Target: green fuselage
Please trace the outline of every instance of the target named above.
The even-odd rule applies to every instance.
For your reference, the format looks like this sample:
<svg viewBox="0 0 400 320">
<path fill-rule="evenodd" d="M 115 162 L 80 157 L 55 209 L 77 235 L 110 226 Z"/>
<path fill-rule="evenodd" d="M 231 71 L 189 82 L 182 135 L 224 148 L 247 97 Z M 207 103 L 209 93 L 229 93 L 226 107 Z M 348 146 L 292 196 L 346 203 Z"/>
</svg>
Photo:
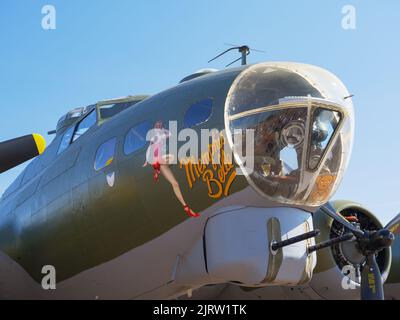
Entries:
<svg viewBox="0 0 400 320">
<path fill-rule="evenodd" d="M 178 131 L 184 128 L 184 115 L 189 108 L 200 101 L 212 99 L 212 115 L 207 121 L 194 127 L 197 133 L 202 129 L 225 129 L 224 115 L 226 98 L 233 82 L 246 66 L 207 75 L 191 80 L 139 102 L 105 121 L 99 121 L 60 154 L 58 152 L 64 133 L 71 126 L 77 126 L 82 119 L 77 119 L 58 133 L 46 151 L 29 165 L 3 195 L 0 201 L 0 249 L 25 269 L 34 280 L 41 282 L 43 265 L 53 265 L 57 271 L 57 281 L 61 281 L 113 259 L 158 237 L 187 219 L 181 203 L 177 199 L 170 184 L 162 177 L 156 185 L 153 181 L 151 166 L 143 167 L 146 157 L 147 144 L 129 155 L 124 153 L 124 144 L 128 132 L 138 124 L 147 121 L 153 124 L 160 120 L 167 126 L 169 121 L 177 121 Z M 175 164 L 170 167 L 181 189 L 186 202 L 197 212 L 201 212 L 220 200 L 209 195 L 210 187 L 201 176 L 196 176 L 196 182 L 190 185 L 185 167 Z M 100 146 L 114 137 L 117 141 L 113 158 L 109 165 L 99 170 L 95 170 L 95 158 Z M 398 282 L 400 252 L 398 239 L 393 246 L 393 262 L 389 282 Z M 229 195 L 242 190 L 249 185 L 243 176 L 236 176 L 229 189 Z M 336 264 L 332 258 L 324 258 L 325 251 L 318 257 L 320 262 L 315 272 L 323 272 Z M 324 225 L 325 237 L 329 236 L 330 225 Z M 113 175 L 113 184 L 108 183 L 106 175 Z M 394 232 L 398 235 L 399 227 Z M 186 143 L 181 141 L 178 146 Z"/>
<path fill-rule="evenodd" d="M 97 124 L 70 145 L 66 151 L 57 155 L 63 132 L 58 134 L 43 155 L 34 160 L 14 183 L 0 201 L 0 249 L 18 263 L 38 282 L 42 277 L 41 270 L 44 265 L 54 265 L 57 270 L 57 282 L 69 278 L 87 269 L 112 259 L 157 237 L 186 219 L 182 206 L 175 197 L 170 184 L 164 178 L 154 185 L 151 167 L 142 168 L 146 155 L 146 146 L 126 157 L 123 150 L 125 136 L 132 127 L 146 119 L 153 123 L 161 119 L 166 123 L 170 120 L 178 121 L 178 130 L 182 129 L 184 112 L 194 103 L 210 97 L 213 101 L 213 114 L 207 122 L 196 127 L 196 131 L 205 128 L 224 129 L 224 105 L 227 93 L 233 81 L 243 68 L 238 68 L 192 80 L 144 100 L 101 124 Z M 171 169 L 180 185 L 186 201 L 197 211 L 202 211 L 217 200 L 208 196 L 208 186 L 204 183 L 198 183 L 189 188 L 185 171 L 177 165 L 172 165 Z M 100 145 L 113 137 L 117 137 L 117 145 L 113 162 L 102 170 L 96 171 L 94 165 L 96 152 Z M 244 177 L 237 177 L 229 190 L 231 194 L 247 186 Z M 115 176 L 115 183 L 112 188 L 107 184 L 106 175 L 113 172 Z"/>
</svg>

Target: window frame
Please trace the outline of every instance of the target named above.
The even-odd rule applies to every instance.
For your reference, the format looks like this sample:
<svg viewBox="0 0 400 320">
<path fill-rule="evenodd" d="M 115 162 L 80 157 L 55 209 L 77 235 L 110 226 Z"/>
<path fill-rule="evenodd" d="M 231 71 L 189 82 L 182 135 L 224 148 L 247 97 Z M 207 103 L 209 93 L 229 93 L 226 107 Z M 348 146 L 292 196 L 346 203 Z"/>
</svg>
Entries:
<svg viewBox="0 0 400 320">
<path fill-rule="evenodd" d="M 75 129 L 76 125 L 72 125 L 74 126 L 71 126 L 64 131 L 60 140 L 60 142 L 57 151 L 57 155 L 55 156 L 58 156 L 65 152 L 69 147 L 71 145 L 73 136 L 76 128 Z M 71 136 L 68 142 L 68 144 L 65 148 L 65 149 L 60 152 L 60 149 L 63 142 L 65 136 L 70 129 L 72 132 Z"/>
<path fill-rule="evenodd" d="M 311 145 L 310 143 L 307 147 L 307 161 L 306 168 L 308 171 L 313 173 L 317 171 L 321 167 L 321 163 L 322 159 L 325 159 L 325 157 L 332 142 L 339 133 L 340 135 L 340 130 L 344 122 L 345 117 L 344 116 L 343 111 L 338 108 L 332 108 L 331 105 L 328 109 L 327 106 L 321 105 L 313 105 L 311 109 L 311 116 L 309 120 L 309 125 L 308 136 L 311 137 L 313 129 L 312 127 L 312 123 L 314 119 L 314 115 L 315 111 L 319 109 L 336 112 L 339 114 L 339 121 L 323 152 L 318 163 L 315 168 L 311 168 L 309 164 L 309 161 L 311 153 Z"/>
<path fill-rule="evenodd" d="M 209 121 L 212 117 L 214 113 L 214 99 L 210 97 L 203 99 L 191 104 L 186 110 L 183 115 L 183 127 L 186 128 L 191 128 L 196 127 L 205 123 Z M 204 121 L 198 122 L 197 123 L 190 126 L 187 126 L 185 122 L 187 113 L 188 113 L 190 109 L 203 102 L 205 102 L 206 101 L 210 101 L 211 103 L 211 110 L 209 115 L 208 116 Z"/>
<path fill-rule="evenodd" d="M 75 128 L 72 136 L 71 139 L 70 145 L 72 144 L 76 141 L 88 131 L 97 124 L 98 120 L 98 113 L 97 115 L 96 109 L 94 109 L 92 110 L 80 120 L 75 124 Z M 82 122 L 89 117 L 92 113 L 94 113 L 96 118 L 95 123 L 86 130 L 85 132 L 75 139 L 74 138 L 79 127 Z"/>
<path fill-rule="evenodd" d="M 124 136 L 123 147 L 123 155 L 129 157 L 137 153 L 141 150 L 146 147 L 146 146 L 149 142 L 146 139 L 146 137 L 143 138 L 145 138 L 145 142 L 143 146 L 129 153 L 126 153 L 125 150 L 126 141 L 129 134 L 133 129 L 142 124 L 147 123 L 149 124 L 149 130 L 153 129 L 152 128 L 152 123 L 154 123 L 156 122 L 149 119 L 147 119 L 139 122 L 129 128 L 127 132 L 126 132 Z M 147 137 L 147 132 L 146 135 Z"/>
<path fill-rule="evenodd" d="M 98 146 L 95 153 L 94 158 L 93 169 L 94 167 L 95 172 L 98 172 L 105 168 L 109 167 L 115 160 L 115 157 L 117 153 L 118 139 L 116 136 L 113 137 L 106 140 Z M 112 159 L 112 160 L 108 165 L 107 163 L 103 166 L 99 168 L 96 168 L 96 162 L 98 153 L 101 147 L 105 146 L 103 145 L 113 140 L 114 140 L 114 149 Z"/>
</svg>

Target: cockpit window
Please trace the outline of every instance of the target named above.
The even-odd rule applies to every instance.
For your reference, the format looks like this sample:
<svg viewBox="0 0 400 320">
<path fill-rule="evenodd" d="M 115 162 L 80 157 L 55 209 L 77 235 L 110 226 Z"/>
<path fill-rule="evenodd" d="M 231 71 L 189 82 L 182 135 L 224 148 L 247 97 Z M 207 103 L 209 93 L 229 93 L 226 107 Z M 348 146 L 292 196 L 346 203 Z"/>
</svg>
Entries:
<svg viewBox="0 0 400 320">
<path fill-rule="evenodd" d="M 108 166 L 113 162 L 114 158 L 116 143 L 117 139 L 116 138 L 112 138 L 100 146 L 96 154 L 95 163 L 94 167 L 96 171 L 100 170 Z"/>
<path fill-rule="evenodd" d="M 74 134 L 73 139 L 72 141 L 76 141 L 76 140 L 93 126 L 96 124 L 97 117 L 96 114 L 95 110 L 94 110 L 79 123 L 77 128 Z"/>
<path fill-rule="evenodd" d="M 115 104 L 103 105 L 99 107 L 100 117 L 102 120 L 106 120 L 111 118 L 115 116 L 117 114 L 127 109 L 135 104 L 139 102 L 140 101 L 134 101 L 132 102 L 119 103 Z"/>
<path fill-rule="evenodd" d="M 210 117 L 212 113 L 213 100 L 211 99 L 205 99 L 190 106 L 188 110 L 186 112 L 184 119 L 184 125 L 187 129 L 188 128 L 198 125 L 207 121 Z"/>
<path fill-rule="evenodd" d="M 61 140 L 61 141 L 57 154 L 61 154 L 63 151 L 67 149 L 71 141 L 71 140 L 74 130 L 75 127 L 73 126 L 74 127 L 70 127 L 64 134 Z"/>
<path fill-rule="evenodd" d="M 66 114 L 60 118 L 57 124 L 56 131 L 58 133 L 63 131 L 68 127 L 76 122 L 81 117 L 87 114 L 95 108 L 94 104 L 89 106 L 76 108 L 70 111 Z"/>
</svg>

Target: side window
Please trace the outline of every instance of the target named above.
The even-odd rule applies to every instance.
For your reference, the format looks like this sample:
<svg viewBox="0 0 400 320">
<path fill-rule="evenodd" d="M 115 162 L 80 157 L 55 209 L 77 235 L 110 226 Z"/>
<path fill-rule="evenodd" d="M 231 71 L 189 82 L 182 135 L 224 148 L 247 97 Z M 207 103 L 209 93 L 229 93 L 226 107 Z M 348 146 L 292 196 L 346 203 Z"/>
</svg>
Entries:
<svg viewBox="0 0 400 320">
<path fill-rule="evenodd" d="M 113 162 L 114 158 L 116 143 L 117 140 L 118 139 L 114 138 L 107 141 L 100 146 L 97 151 L 96 155 L 94 168 L 97 171 L 108 166 Z"/>
<path fill-rule="evenodd" d="M 186 113 L 184 117 L 184 125 L 187 129 L 188 128 L 198 125 L 205 122 L 210 118 L 212 114 L 213 101 L 210 97 L 210 99 L 206 99 L 194 104 L 190 106 Z"/>
<path fill-rule="evenodd" d="M 74 135 L 72 141 L 75 141 L 76 140 L 94 125 L 96 124 L 96 110 L 94 110 L 79 123 Z"/>
<path fill-rule="evenodd" d="M 71 141 L 72 135 L 74 131 L 75 126 L 73 126 L 67 130 L 64 134 L 61 140 L 57 154 L 58 155 L 62 153 L 63 151 L 67 149 Z"/>
<path fill-rule="evenodd" d="M 146 140 L 146 136 L 148 132 L 151 128 L 151 124 L 149 121 L 145 121 L 133 127 L 127 134 L 125 138 L 124 147 L 124 151 L 125 155 L 128 155 L 142 148 L 146 145 L 147 141 Z"/>
</svg>

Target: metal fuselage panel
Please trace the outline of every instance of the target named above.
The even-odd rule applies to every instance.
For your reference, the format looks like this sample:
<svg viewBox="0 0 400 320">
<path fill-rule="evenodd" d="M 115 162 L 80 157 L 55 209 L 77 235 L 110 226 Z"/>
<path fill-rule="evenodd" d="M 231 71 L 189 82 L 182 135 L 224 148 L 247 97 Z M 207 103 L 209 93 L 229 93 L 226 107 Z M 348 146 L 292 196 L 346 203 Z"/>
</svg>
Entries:
<svg viewBox="0 0 400 320">
<path fill-rule="evenodd" d="M 101 125 L 93 127 L 81 137 L 70 145 L 66 151 L 57 156 L 56 153 L 61 139 L 58 135 L 45 153 L 23 174 L 32 178 L 22 178 L 22 183 L 14 193 L 2 198 L 0 205 L 0 250 L 4 252 L 25 269 L 37 282 L 43 277 L 41 270 L 44 265 L 53 265 L 57 271 L 57 281 L 61 281 L 114 258 L 157 237 L 187 219 L 168 182 L 161 179 L 156 186 L 152 180 L 151 168 L 141 168 L 145 160 L 146 147 L 128 156 L 123 153 L 124 137 L 134 125 L 146 120 L 154 123 L 161 118 L 166 124 L 170 120 L 178 121 L 178 130 L 182 129 L 185 110 L 194 103 L 209 98 L 213 99 L 213 114 L 208 122 L 195 128 L 197 132 L 203 128 L 223 129 L 224 106 L 226 95 L 232 83 L 243 68 L 239 68 L 189 81 L 145 100 L 123 112 Z M 200 212 L 217 201 L 207 195 L 208 191 L 206 183 L 198 183 L 189 188 L 184 169 L 174 164 L 171 168 L 184 193 L 185 199 L 194 208 Z M 95 153 L 101 144 L 113 137 L 117 137 L 117 146 L 113 164 L 99 171 L 94 170 Z M 244 178 L 238 176 L 231 188 L 231 193 L 241 190 L 247 185 Z M 112 188 L 107 184 L 106 177 L 107 173 L 115 173 L 115 184 Z"/>
</svg>

